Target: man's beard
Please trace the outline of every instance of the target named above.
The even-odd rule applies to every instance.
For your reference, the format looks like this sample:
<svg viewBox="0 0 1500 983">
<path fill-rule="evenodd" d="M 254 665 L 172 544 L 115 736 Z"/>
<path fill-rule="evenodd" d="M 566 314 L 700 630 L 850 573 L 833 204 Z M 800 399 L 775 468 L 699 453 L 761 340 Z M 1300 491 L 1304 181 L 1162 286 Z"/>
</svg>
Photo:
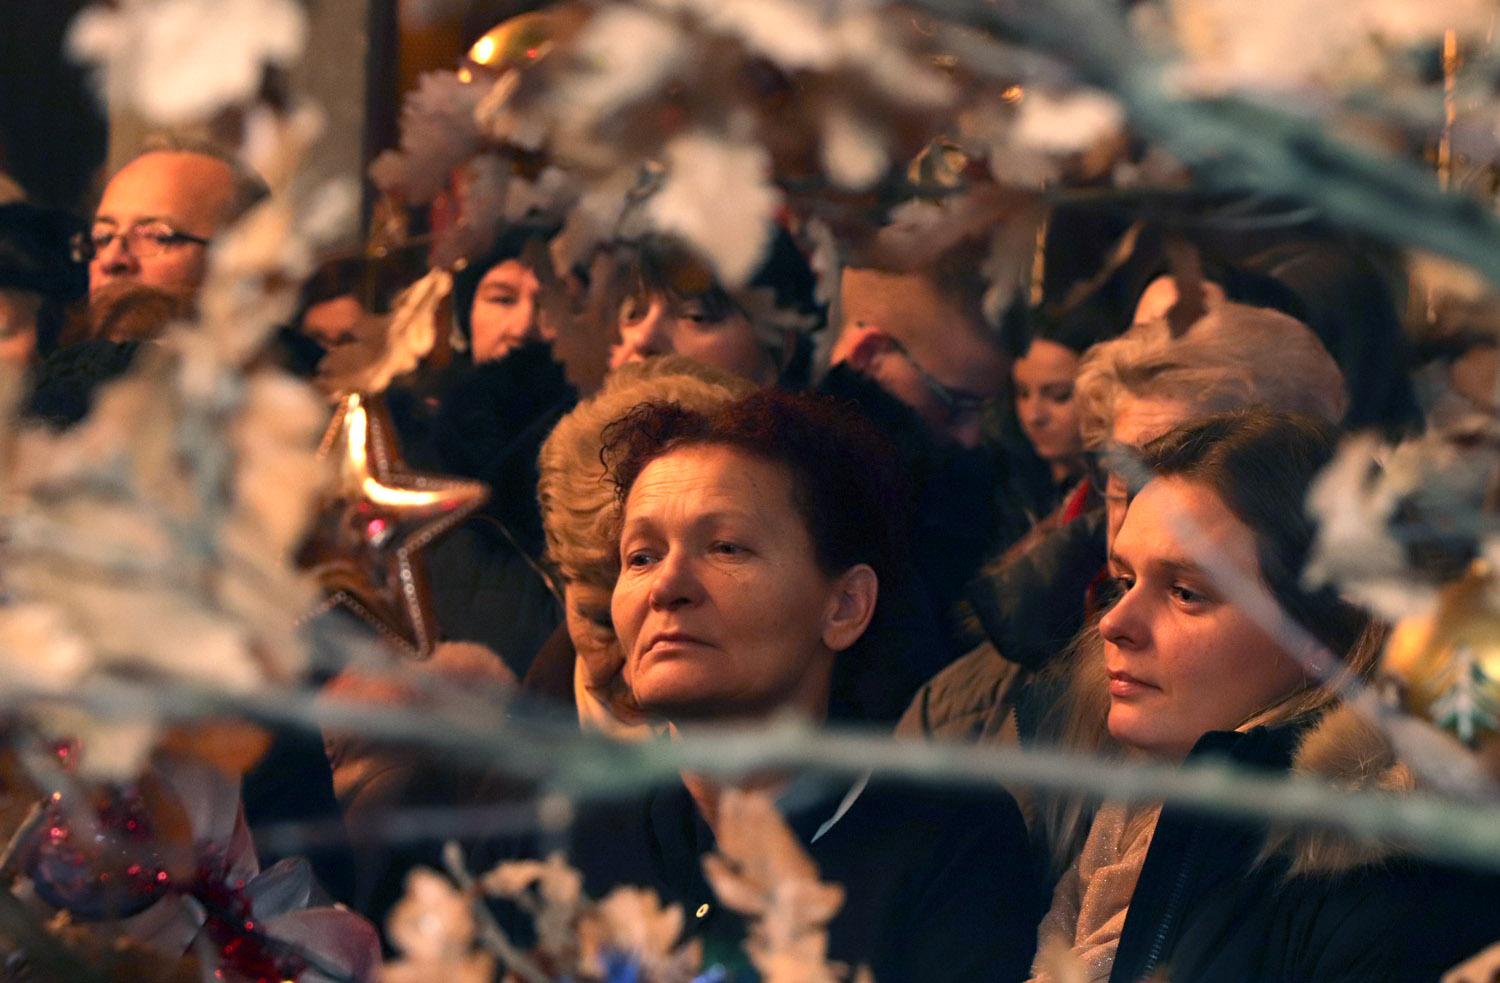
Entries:
<svg viewBox="0 0 1500 983">
<path fill-rule="evenodd" d="M 121 342 L 128 341 L 151 340 L 159 337 L 170 323 L 192 316 L 193 304 L 191 295 L 150 286 L 134 280 L 126 279 L 108 283 L 91 293 L 88 306 L 90 338 Z"/>
</svg>

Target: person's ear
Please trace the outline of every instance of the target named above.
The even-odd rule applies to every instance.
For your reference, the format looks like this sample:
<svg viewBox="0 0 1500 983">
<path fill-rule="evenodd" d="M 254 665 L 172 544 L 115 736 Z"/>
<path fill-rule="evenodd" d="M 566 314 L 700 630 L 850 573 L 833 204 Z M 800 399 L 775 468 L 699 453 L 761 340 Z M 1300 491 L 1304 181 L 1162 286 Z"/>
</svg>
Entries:
<svg viewBox="0 0 1500 983">
<path fill-rule="evenodd" d="M 863 374 L 869 374 L 877 358 L 891 348 L 891 338 L 879 327 L 860 321 L 850 323 L 845 330 L 852 333 L 848 350 L 847 361 L 852 369 Z"/>
<path fill-rule="evenodd" d="M 874 570 L 866 564 L 857 564 L 839 575 L 834 581 L 833 592 L 824 620 L 822 640 L 831 651 L 840 652 L 852 646 L 866 631 L 873 617 L 878 597 L 878 579 Z"/>
</svg>

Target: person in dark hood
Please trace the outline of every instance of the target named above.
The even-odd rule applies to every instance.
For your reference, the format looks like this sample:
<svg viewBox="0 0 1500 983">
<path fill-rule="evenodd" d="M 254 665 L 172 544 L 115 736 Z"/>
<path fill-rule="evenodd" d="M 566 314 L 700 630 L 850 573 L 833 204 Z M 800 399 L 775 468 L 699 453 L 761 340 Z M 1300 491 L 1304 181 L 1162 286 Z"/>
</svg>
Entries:
<svg viewBox="0 0 1500 983">
<path fill-rule="evenodd" d="M 428 549 L 427 560 L 437 618 L 445 640 L 479 642 L 497 653 L 517 678 L 524 676 L 535 653 L 563 619 L 557 592 L 541 565 L 545 543 L 535 494 L 538 450 L 551 429 L 579 398 L 551 344 L 566 307 L 545 255 L 552 227 L 519 224 L 504 231 L 489 253 L 454 274 L 454 358 L 446 368 L 393 389 L 387 397 L 413 467 L 476 479 L 489 486 L 490 497 L 484 508 Z"/>
</svg>

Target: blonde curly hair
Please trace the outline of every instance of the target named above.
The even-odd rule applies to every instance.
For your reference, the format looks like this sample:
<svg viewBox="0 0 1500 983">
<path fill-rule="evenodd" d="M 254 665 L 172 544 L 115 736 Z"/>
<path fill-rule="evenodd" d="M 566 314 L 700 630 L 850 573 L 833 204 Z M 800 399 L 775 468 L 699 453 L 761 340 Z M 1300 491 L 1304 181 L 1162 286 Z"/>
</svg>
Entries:
<svg viewBox="0 0 1500 983">
<path fill-rule="evenodd" d="M 687 409 L 705 411 L 750 392 L 755 387 L 746 380 L 681 357 L 669 355 L 623 366 L 609 375 L 600 391 L 582 402 L 559 421 L 539 451 L 538 498 L 546 540 L 547 558 L 566 583 L 580 581 L 611 589 L 618 574 L 618 559 L 610 531 L 615 505 L 615 487 L 609 482 L 600 456 L 603 428 L 639 404 L 650 401 L 678 402 Z"/>
</svg>

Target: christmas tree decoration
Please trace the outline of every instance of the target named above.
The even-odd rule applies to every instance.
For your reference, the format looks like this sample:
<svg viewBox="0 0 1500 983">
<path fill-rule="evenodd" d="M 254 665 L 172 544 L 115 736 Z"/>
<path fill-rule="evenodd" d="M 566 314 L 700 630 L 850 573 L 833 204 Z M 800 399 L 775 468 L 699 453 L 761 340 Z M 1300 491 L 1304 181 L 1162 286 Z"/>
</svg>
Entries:
<svg viewBox="0 0 1500 983">
<path fill-rule="evenodd" d="M 515 68 L 524 68 L 539 61 L 578 32 L 589 17 L 589 7 L 579 3 L 562 3 L 509 18 L 495 25 L 476 40 L 467 53 L 464 68 L 460 69 L 460 79 L 469 81 L 475 68 L 498 75 Z M 467 69 L 470 77 L 464 77 Z"/>
<path fill-rule="evenodd" d="M 1400 684 L 1403 702 L 1409 711 L 1429 719 L 1470 746 L 1489 744 L 1500 735 L 1500 590 L 1493 569 L 1485 561 L 1477 561 L 1464 577 L 1443 589 L 1433 615 L 1412 617 L 1398 625 L 1387 645 L 1382 668 Z"/>
<path fill-rule="evenodd" d="M 580 801 L 700 768 L 708 776 L 855 763 L 932 782 L 1026 780 L 1051 791 L 1172 800 L 1253 820 L 1397 833 L 1434 856 L 1494 866 L 1494 806 L 1427 796 L 1416 808 L 1343 789 L 1299 787 L 1210 763 L 1172 774 L 1038 749 L 999 749 L 981 768 L 952 749 L 888 744 L 797 726 L 623 746 L 499 714 L 470 687 L 422 688 L 421 716 L 391 697 L 350 712 L 349 691 L 307 691 L 307 613 L 345 607 L 422 667 L 396 666 L 403 679 L 432 676 L 445 662 L 423 551 L 486 501 L 481 483 L 409 469 L 380 393 L 414 369 L 444 366 L 455 276 L 510 224 L 539 219 L 563 230 L 543 247 L 574 308 L 596 304 L 604 334 L 617 326 L 618 301 L 604 289 L 633 246 L 668 236 L 695 256 L 686 293 L 720 286 L 754 323 L 813 333 L 822 313 L 773 323 L 770 297 L 750 292 L 771 245 L 786 233 L 813 254 L 823 300 L 836 317 L 841 267 L 921 268 L 962 241 L 984 247 L 969 266 L 987 281 L 986 317 L 1044 301 L 1048 211 L 1099 202 L 1130 217 L 1114 268 L 1131 256 L 1141 227 L 1177 235 L 1278 231 L 1260 204 L 1279 197 L 1324 227 L 1401 248 L 1433 249 L 1500 283 L 1500 223 L 1461 193 L 1480 179 L 1492 192 L 1500 145 L 1494 102 L 1493 1 L 1269 0 L 1251 17 L 1227 0 L 1174 0 L 1128 5 L 861 0 L 566 0 L 495 24 L 447 71 L 422 77 L 404 106 L 400 144 L 370 170 L 390 205 L 367 238 L 366 258 L 433 246 L 386 318 L 365 290 L 366 333 L 321 363 L 323 395 L 279 370 L 271 334 L 296 322 L 302 283 L 358 211 L 358 175 L 318 189 L 309 177 L 338 155 L 309 159 L 324 119 L 295 98 L 301 50 L 326 30 L 321 6 L 292 0 L 99 0 L 68 35 L 111 103 L 151 123 L 211 130 L 270 193 L 201 249 L 208 280 L 126 377 L 98 390 L 94 413 L 66 433 L 25 423 L 20 379 L 0 380 L 0 819 L 25 816 L 0 868 L 0 974 L 45 978 L 11 915 L 42 912 L 32 936 L 105 954 L 139 946 L 190 966 L 192 978 L 256 981 L 565 979 L 649 983 L 740 979 L 741 965 L 771 983 L 861 980 L 860 970 L 829 961 L 829 925 L 865 901 L 822 875 L 768 797 L 726 792 L 714 823 L 716 851 L 702 858 L 715 904 L 744 917 L 749 936 L 730 960 L 690 939 L 694 916 L 653 885 L 615 885 L 595 901 L 564 857 L 503 865 L 481 877 L 418 871 L 389 924 L 401 961 L 379 970 L 378 939 L 356 915 L 315 904 L 311 874 L 291 861 L 260 871 L 237 785 L 272 739 L 235 718 L 308 731 L 342 717 L 355 738 L 406 752 L 480 752 Z M 1471 755 L 1418 719 L 1388 715 L 1463 759 L 1500 761 L 1500 437 L 1492 423 L 1460 434 L 1437 426 L 1397 449 L 1351 438 L 1310 502 L 1320 526 L 1308 577 L 1399 625 L 1383 656 L 1403 709 L 1482 752 Z M 1500 325 L 1493 288 L 1432 264 L 1423 298 L 1432 322 Z M 536 959 L 517 960 L 488 903 L 514 903 L 535 921 Z M 388 115 L 371 103 L 356 124 L 331 112 L 332 142 L 367 147 Z M 401 0 L 399 19 L 461 15 L 465 0 Z M 1175 247 L 1170 267 L 1184 289 L 1217 271 Z M 76 738 L 54 762 L 34 753 L 38 735 Z M 162 758 L 191 760 L 188 777 L 159 779 Z M 429 222 L 413 237 L 402 220 L 426 205 Z M 371 49 L 404 41 L 370 23 Z M 1204 192 L 1232 198 L 1221 210 L 1200 209 Z M 104 978 L 140 978 L 101 957 Z M 1437 181 L 1415 161 L 1435 147 Z"/>
<path fill-rule="evenodd" d="M 102 789 L 80 824 L 57 797 L 48 802 L 31 844 L 22 848 L 27 856 L 25 871 L 40 898 L 80 920 L 123 919 L 146 909 L 175 885 L 164 853 L 169 824 L 157 822 L 139 788 Z"/>
<path fill-rule="evenodd" d="M 325 437 L 322 453 L 334 461 L 336 472 L 332 489 L 319 512 L 299 559 L 320 581 L 327 597 L 314 614 L 342 605 L 412 657 L 425 658 L 439 639 L 428 583 L 419 561 L 421 549 L 481 506 L 489 494 L 482 483 L 408 471 L 399 455 L 394 427 L 378 398 L 355 394 L 344 398 Z"/>
</svg>

